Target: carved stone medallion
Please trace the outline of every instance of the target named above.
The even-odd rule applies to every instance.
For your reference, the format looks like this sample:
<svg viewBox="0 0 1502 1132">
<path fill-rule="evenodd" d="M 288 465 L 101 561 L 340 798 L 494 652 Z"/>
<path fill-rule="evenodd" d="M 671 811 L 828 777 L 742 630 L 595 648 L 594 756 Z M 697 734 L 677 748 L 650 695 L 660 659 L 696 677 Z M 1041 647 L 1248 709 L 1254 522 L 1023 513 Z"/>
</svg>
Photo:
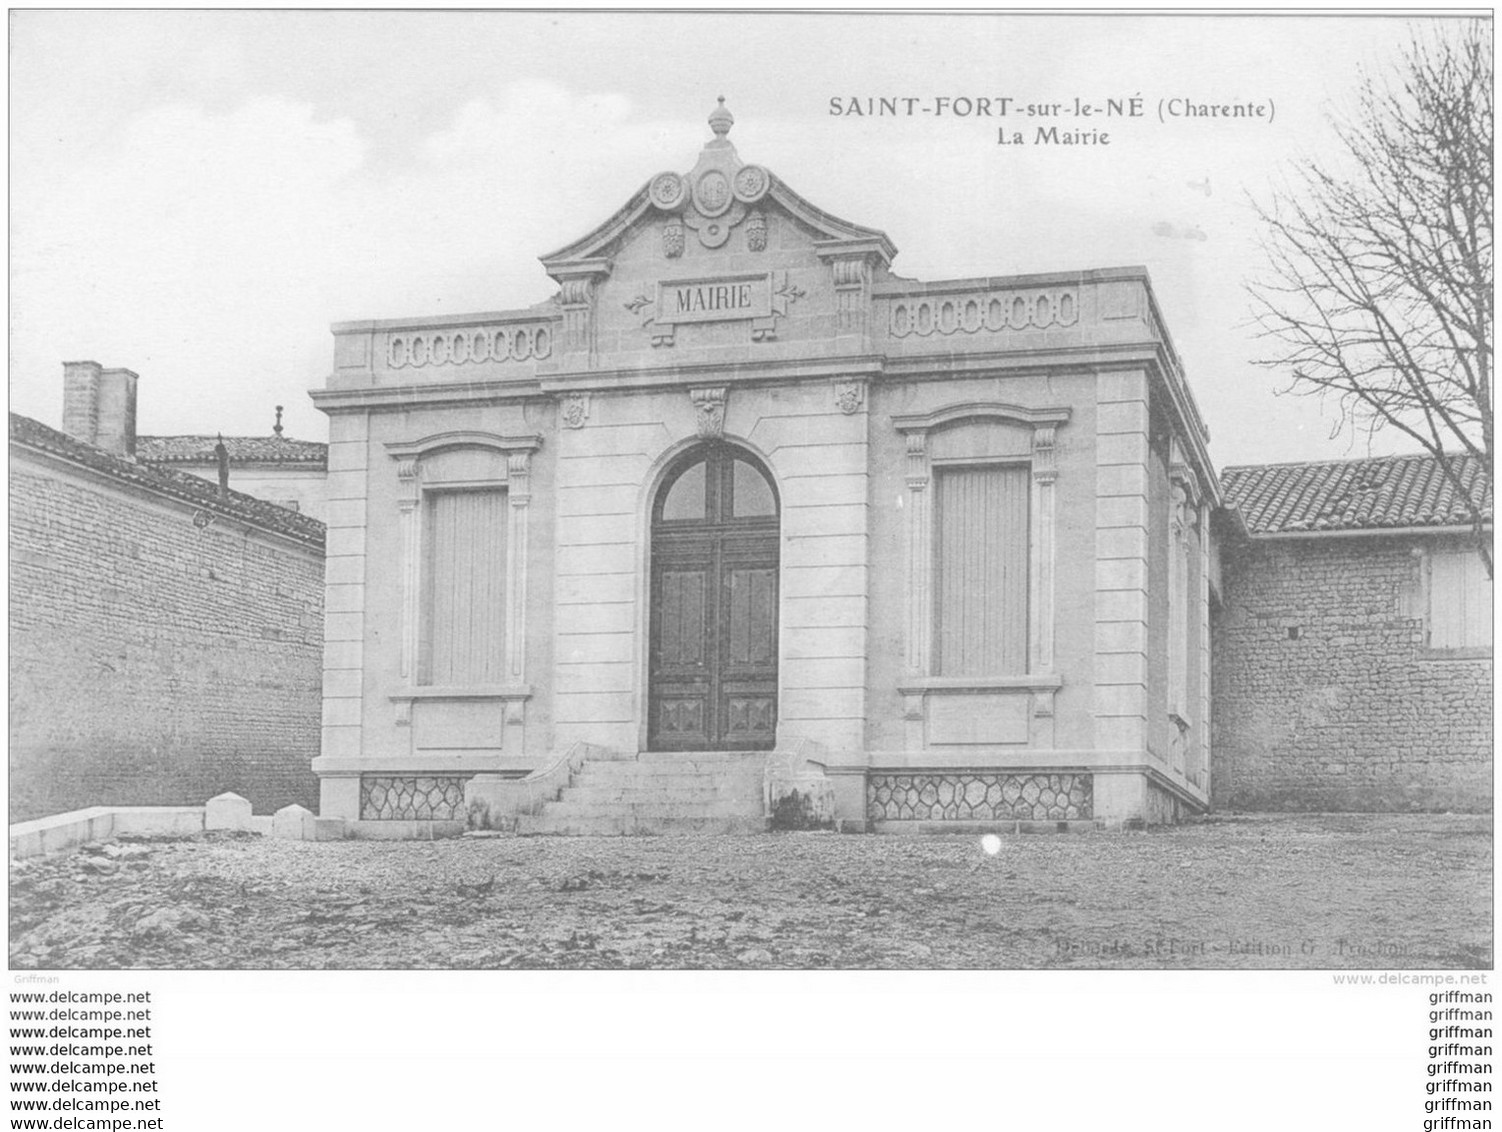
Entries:
<svg viewBox="0 0 1502 1132">
<path fill-rule="evenodd" d="M 694 184 L 693 191 L 694 204 L 702 215 L 710 218 L 717 217 L 729 207 L 732 199 L 730 180 L 720 169 L 710 169 L 703 173 Z"/>
<path fill-rule="evenodd" d="M 687 196 L 686 180 L 677 173 L 665 172 L 653 177 L 649 187 L 649 198 L 657 208 L 669 211 L 676 211 L 685 203 Z"/>
<path fill-rule="evenodd" d="M 765 195 L 770 183 L 769 174 L 761 166 L 749 164 L 743 166 L 734 174 L 733 191 L 735 198 L 744 203 L 753 203 Z"/>
</svg>

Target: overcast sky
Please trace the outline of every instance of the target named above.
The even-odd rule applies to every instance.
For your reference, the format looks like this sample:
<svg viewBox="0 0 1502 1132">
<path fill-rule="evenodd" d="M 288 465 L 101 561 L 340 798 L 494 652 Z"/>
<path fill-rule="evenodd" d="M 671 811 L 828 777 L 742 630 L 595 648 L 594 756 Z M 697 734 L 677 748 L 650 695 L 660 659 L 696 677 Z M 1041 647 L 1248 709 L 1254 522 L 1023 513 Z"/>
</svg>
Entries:
<svg viewBox="0 0 1502 1132">
<path fill-rule="evenodd" d="M 1211 433 L 1215 464 L 1365 455 L 1368 448 L 1328 438 L 1330 417 L 1311 401 L 1275 397 L 1276 377 L 1256 367 L 1242 282 L 1259 264 L 1248 192 L 1262 198 L 1294 157 L 1329 151 L 1328 113 L 1349 107 L 1361 70 L 1388 69 L 1410 33 L 1408 20 L 1372 17 L 1205 17 L 177 12 L 18 12 L 11 14 L 11 408 L 56 426 L 61 416 L 61 361 L 87 358 L 140 373 L 140 432 L 268 433 L 275 404 L 286 404 L 289 435 L 323 440 L 327 423 L 305 395 L 329 372 L 332 321 L 508 309 L 544 300 L 554 289 L 536 260 L 593 228 L 657 171 L 692 167 L 718 94 L 737 117 L 731 137 L 743 159 L 765 165 L 817 206 L 892 237 L 900 275 L 928 279 L 1145 264 Z M 1109 146 L 998 146 L 998 125 L 1034 132 L 1019 118 L 832 116 L 829 101 L 879 97 L 1016 99 L 1021 103 L 1142 98 L 1143 118 L 1107 122 Z M 1158 120 L 1160 100 L 1271 105 L 1272 120 Z"/>
</svg>

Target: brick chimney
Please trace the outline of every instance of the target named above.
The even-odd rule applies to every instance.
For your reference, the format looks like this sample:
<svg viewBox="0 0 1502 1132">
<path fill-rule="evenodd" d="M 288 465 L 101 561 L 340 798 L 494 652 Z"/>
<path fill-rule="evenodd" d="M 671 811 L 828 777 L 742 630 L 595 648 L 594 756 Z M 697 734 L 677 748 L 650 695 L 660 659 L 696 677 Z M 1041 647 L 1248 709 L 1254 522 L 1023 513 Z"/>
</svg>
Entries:
<svg viewBox="0 0 1502 1132">
<path fill-rule="evenodd" d="M 120 455 L 134 456 L 136 444 L 137 389 L 138 374 L 123 368 L 105 369 L 93 361 L 64 362 L 64 384 L 63 431 L 76 439 Z"/>
</svg>

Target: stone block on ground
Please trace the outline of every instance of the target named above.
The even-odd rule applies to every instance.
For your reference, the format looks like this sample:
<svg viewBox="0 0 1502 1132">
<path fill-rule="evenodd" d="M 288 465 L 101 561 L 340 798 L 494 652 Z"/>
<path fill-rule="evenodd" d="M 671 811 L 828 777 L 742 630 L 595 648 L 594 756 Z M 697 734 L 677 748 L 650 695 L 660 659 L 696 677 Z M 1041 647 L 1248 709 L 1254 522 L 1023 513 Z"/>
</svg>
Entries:
<svg viewBox="0 0 1502 1132">
<path fill-rule="evenodd" d="M 344 839 L 347 835 L 345 819 L 337 817 L 316 817 L 315 822 L 315 839 L 319 841 L 330 841 Z"/>
<path fill-rule="evenodd" d="M 472 830 L 509 830 L 515 827 L 516 815 L 525 805 L 529 792 L 517 778 L 495 774 L 476 774 L 465 783 L 465 810 L 468 828 Z"/>
<path fill-rule="evenodd" d="M 252 829 L 252 805 L 248 800 L 232 792 L 226 792 L 211 798 L 205 805 L 205 816 L 204 829 L 209 830 L 225 830 L 248 831 Z"/>
<path fill-rule="evenodd" d="M 312 812 L 297 804 L 291 804 L 279 810 L 273 815 L 272 836 L 279 839 L 313 841 L 317 839 L 317 818 Z"/>
</svg>

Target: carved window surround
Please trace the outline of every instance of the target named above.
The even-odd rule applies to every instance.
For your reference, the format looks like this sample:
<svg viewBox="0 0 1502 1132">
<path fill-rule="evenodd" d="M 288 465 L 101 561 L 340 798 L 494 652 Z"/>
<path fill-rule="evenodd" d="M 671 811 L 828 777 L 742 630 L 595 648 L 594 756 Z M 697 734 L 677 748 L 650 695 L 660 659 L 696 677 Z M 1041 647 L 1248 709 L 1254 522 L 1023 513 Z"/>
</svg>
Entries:
<svg viewBox="0 0 1502 1132">
<path fill-rule="evenodd" d="M 409 722 L 412 700 L 497 699 L 519 701 L 507 711 L 507 722 L 531 693 L 525 682 L 525 639 L 531 456 L 543 443 L 540 435 L 504 436 L 487 432 L 465 430 L 435 434 L 413 442 L 386 444 L 388 454 L 396 464 L 399 487 L 398 504 L 402 551 L 401 563 L 402 595 L 400 673 L 410 686 L 391 698 L 396 705 L 398 723 Z M 424 492 L 435 489 L 506 489 L 508 505 L 505 574 L 505 685 L 456 688 L 416 685 L 422 580 Z M 503 456 L 500 473 L 473 479 L 445 479 L 439 484 L 424 484 L 424 465 L 439 453 L 460 449 L 480 450 Z"/>
<path fill-rule="evenodd" d="M 1062 684 L 1054 672 L 1055 459 L 1055 432 L 1071 418 L 1068 408 L 1032 409 L 996 402 L 970 402 L 943 407 L 931 413 L 893 416 L 893 425 L 906 439 L 908 579 L 906 675 L 899 688 L 905 699 L 909 747 L 923 746 L 924 700 L 932 695 L 995 693 L 1032 695 L 1032 715 L 1052 722 L 1054 693 Z M 1032 480 L 1029 513 L 1029 582 L 1028 673 L 993 677 L 943 677 L 934 672 L 935 601 L 933 575 L 936 550 L 931 485 L 935 467 L 968 466 L 990 462 L 1015 464 L 1024 460 L 1031 466 Z M 930 435 L 952 424 L 995 421 L 1032 431 L 1030 450 L 1025 456 L 935 459 L 931 455 Z"/>
</svg>

